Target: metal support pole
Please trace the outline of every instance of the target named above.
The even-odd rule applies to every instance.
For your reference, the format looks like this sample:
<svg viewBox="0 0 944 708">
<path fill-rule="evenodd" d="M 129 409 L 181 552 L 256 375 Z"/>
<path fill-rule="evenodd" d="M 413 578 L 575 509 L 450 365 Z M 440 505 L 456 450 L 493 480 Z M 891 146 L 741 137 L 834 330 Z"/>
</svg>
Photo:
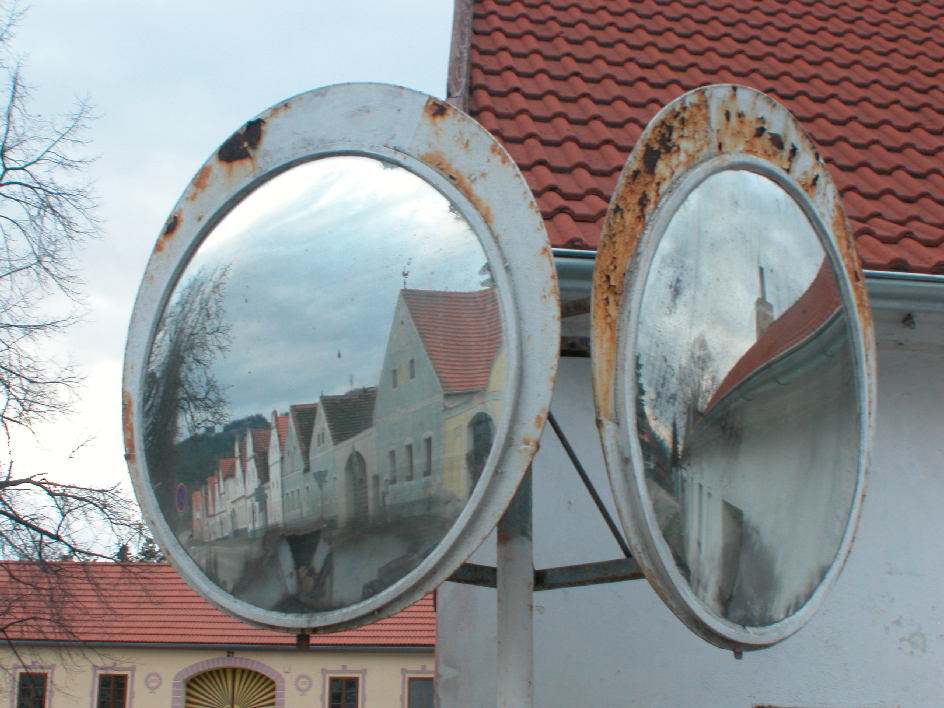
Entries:
<svg viewBox="0 0 944 708">
<path fill-rule="evenodd" d="M 498 525 L 497 562 L 497 678 L 498 708 L 533 708 L 533 608 L 534 574 L 532 548 L 532 495 L 531 472 L 529 468 L 514 497 Z"/>
</svg>

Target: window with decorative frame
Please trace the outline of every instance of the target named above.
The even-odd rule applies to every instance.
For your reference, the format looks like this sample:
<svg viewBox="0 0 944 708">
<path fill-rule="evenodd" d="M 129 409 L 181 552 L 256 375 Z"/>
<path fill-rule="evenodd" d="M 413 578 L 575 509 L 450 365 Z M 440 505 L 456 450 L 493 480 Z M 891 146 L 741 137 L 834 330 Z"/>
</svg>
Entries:
<svg viewBox="0 0 944 708">
<path fill-rule="evenodd" d="M 406 708 L 434 708 L 434 686 L 432 677 L 409 677 L 407 685 L 407 704 Z"/>
<path fill-rule="evenodd" d="M 128 674 L 118 674 L 104 673 L 98 675 L 98 689 L 96 703 L 96 708 L 125 708 L 127 704 L 128 684 Z"/>
<path fill-rule="evenodd" d="M 329 699 L 328 708 L 359 708 L 359 677 L 329 677 Z"/>
<path fill-rule="evenodd" d="M 44 672 L 22 672 L 18 674 L 17 685 L 17 695 L 16 708 L 45 708 L 48 677 L 48 674 Z"/>
</svg>

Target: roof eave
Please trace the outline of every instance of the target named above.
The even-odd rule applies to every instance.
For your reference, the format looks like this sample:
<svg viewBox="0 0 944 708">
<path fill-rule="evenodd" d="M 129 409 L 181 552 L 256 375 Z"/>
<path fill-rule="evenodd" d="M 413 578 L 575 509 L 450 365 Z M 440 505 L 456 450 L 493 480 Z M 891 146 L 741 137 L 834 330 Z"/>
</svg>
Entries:
<svg viewBox="0 0 944 708">
<path fill-rule="evenodd" d="M 10 642 L 17 647 L 76 647 L 93 648 L 115 647 L 143 649 L 235 651 L 297 651 L 294 634 L 291 643 L 280 644 L 232 643 L 164 642 L 141 642 L 113 640 L 107 641 L 88 641 L 24 640 L 14 639 Z M 313 644 L 308 647 L 311 652 L 336 652 L 343 653 L 366 652 L 405 653 L 432 653 L 435 649 L 434 644 L 406 644 L 400 645 L 370 644 L 317 645 Z"/>
<path fill-rule="evenodd" d="M 944 276 L 886 271 L 865 270 L 864 274 L 872 310 L 896 310 L 914 312 L 944 312 Z M 592 251 L 578 251 L 566 249 L 553 249 L 561 291 L 565 296 L 576 297 L 590 296 L 592 288 L 592 278 L 596 253 Z"/>
</svg>

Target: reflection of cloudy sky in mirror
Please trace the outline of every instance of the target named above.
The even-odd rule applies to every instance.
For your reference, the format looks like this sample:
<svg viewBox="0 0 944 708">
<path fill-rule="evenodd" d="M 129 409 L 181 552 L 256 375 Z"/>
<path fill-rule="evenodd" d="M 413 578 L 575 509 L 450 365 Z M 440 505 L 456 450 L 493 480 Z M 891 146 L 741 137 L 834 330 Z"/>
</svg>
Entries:
<svg viewBox="0 0 944 708">
<path fill-rule="evenodd" d="M 709 177 L 686 198 L 669 223 L 655 254 L 644 291 L 638 334 L 638 348 L 643 366 L 643 383 L 647 392 L 646 403 L 654 427 L 669 436 L 674 413 L 682 423 L 689 402 L 694 398 L 703 407 L 726 374 L 756 340 L 755 303 L 760 294 L 759 268 L 764 268 L 767 296 L 775 320 L 809 287 L 825 255 L 815 231 L 795 201 L 771 180 L 748 171 L 725 171 Z M 711 365 L 692 364 L 693 357 Z"/>
<path fill-rule="evenodd" d="M 480 289 L 485 255 L 469 225 L 450 211 L 450 202 L 414 173 L 366 157 L 331 157 L 300 165 L 273 179 L 243 200 L 219 223 L 189 263 L 180 283 L 184 284 L 203 266 L 232 265 L 226 289 L 225 306 L 232 336 L 230 351 L 214 363 L 213 372 L 228 389 L 232 417 L 286 410 L 290 404 L 315 402 L 320 394 L 341 394 L 352 387 L 376 386 L 399 292 L 405 280 L 408 288 L 463 291 Z"/>
</svg>

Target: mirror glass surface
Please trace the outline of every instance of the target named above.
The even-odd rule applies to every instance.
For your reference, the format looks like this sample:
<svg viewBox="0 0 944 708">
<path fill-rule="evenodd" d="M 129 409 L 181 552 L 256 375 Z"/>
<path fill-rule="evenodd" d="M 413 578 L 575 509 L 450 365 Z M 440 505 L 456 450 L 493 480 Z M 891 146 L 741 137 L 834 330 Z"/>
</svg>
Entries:
<svg viewBox="0 0 944 708">
<path fill-rule="evenodd" d="M 185 267 L 164 309 L 150 351 L 144 398 L 144 439 L 149 477 L 159 507 L 179 543 L 213 583 L 237 598 L 265 610 L 299 614 L 339 609 L 369 599 L 407 574 L 432 552 L 461 513 L 486 465 L 501 415 L 506 363 L 500 305 L 485 252 L 468 222 L 447 198 L 413 172 L 375 158 L 334 155 L 295 166 L 252 191 L 213 228 Z"/>
<path fill-rule="evenodd" d="M 860 427 L 852 333 L 834 269 L 813 226 L 793 198 L 774 181 L 745 169 L 715 173 L 696 186 L 672 215 L 659 242 L 644 287 L 638 319 L 634 402 L 647 494 L 660 531 L 678 569 L 696 597 L 716 615 L 744 627 L 768 626 L 792 615 L 806 603 L 826 575 L 841 545 L 854 501 L 858 472 Z"/>
</svg>

